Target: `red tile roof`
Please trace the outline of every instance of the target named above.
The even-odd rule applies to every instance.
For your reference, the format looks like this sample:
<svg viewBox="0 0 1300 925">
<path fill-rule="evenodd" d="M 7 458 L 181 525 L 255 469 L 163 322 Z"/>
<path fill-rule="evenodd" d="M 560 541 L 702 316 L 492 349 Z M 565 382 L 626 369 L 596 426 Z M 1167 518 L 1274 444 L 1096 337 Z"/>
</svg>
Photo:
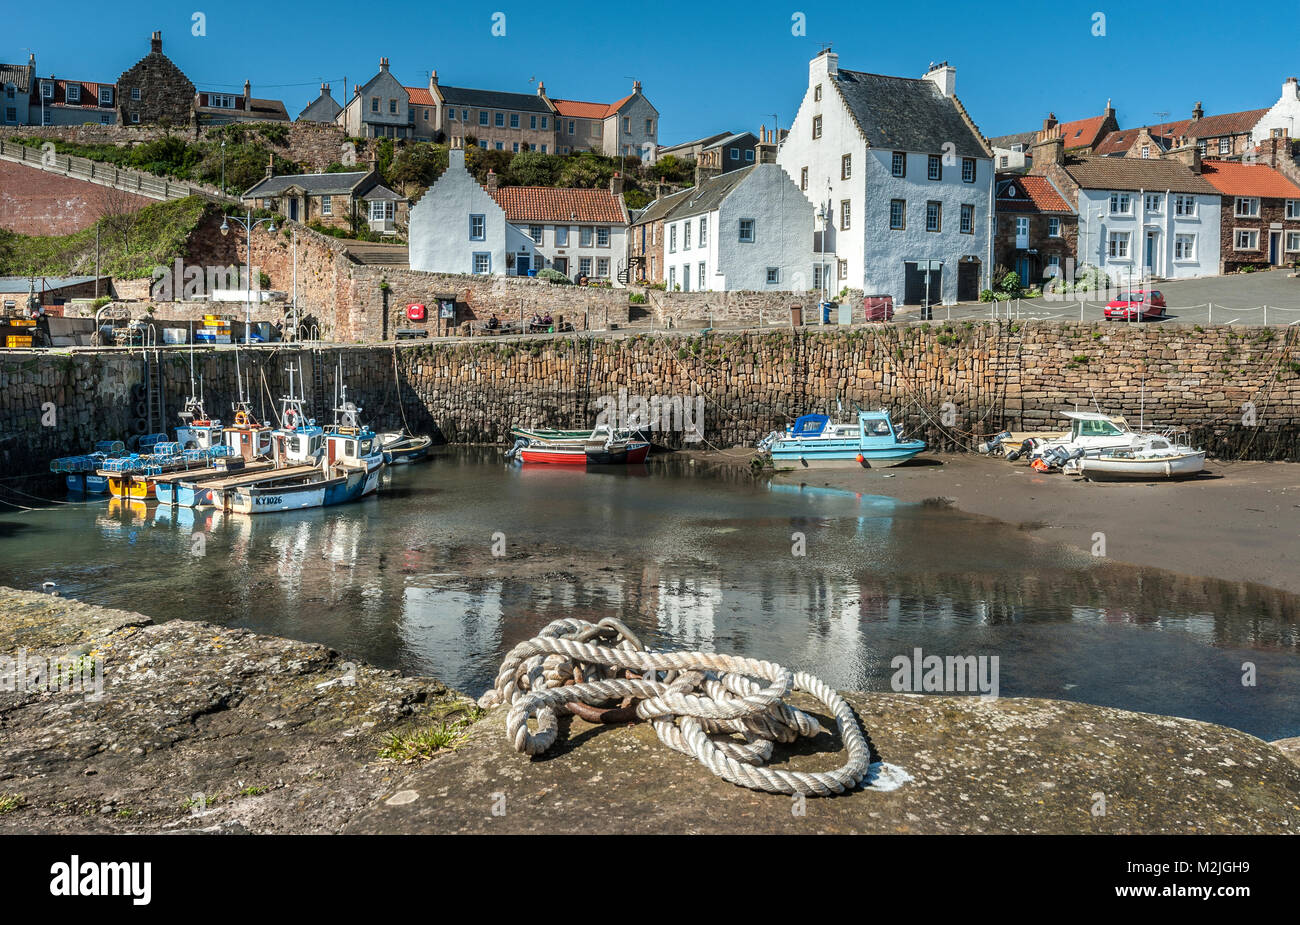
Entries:
<svg viewBox="0 0 1300 925">
<path fill-rule="evenodd" d="M 491 194 L 510 222 L 544 222 L 563 223 L 573 221 L 577 222 L 622 224 L 628 221 L 620 199 L 610 189 L 597 189 L 507 186 L 501 187 Z"/>
<path fill-rule="evenodd" d="M 1236 162 L 1207 160 L 1203 162 L 1202 174 L 1207 181 L 1225 195 L 1267 198 L 1300 198 L 1300 188 L 1275 169 L 1265 164 L 1244 164 Z"/>
<path fill-rule="evenodd" d="M 573 118 L 603 119 L 615 114 L 632 97 L 629 95 L 612 104 L 596 103 L 572 100 L 550 99 L 560 116 Z"/>
<path fill-rule="evenodd" d="M 998 193 L 997 207 L 1000 212 L 1074 212 L 1070 205 L 1047 177 L 1015 177 L 1009 183 L 1018 183 L 1028 199 L 1016 199 Z"/>
<path fill-rule="evenodd" d="M 1248 133 L 1269 110 L 1260 109 L 1202 117 L 1198 120 L 1187 119 L 1152 125 L 1119 130 L 1108 134 L 1096 148 L 1095 153 L 1099 155 L 1111 155 L 1123 153 L 1131 147 L 1140 131 L 1144 128 L 1159 142 L 1163 143 L 1166 148 L 1177 145 L 1182 138 L 1193 139 L 1211 138 Z"/>
<path fill-rule="evenodd" d="M 410 104 L 420 105 L 434 106 L 435 102 L 428 87 L 404 87 L 408 94 Z"/>
<path fill-rule="evenodd" d="M 1059 123 L 1057 127 L 1066 149 L 1088 146 L 1095 142 L 1106 116 L 1102 115 L 1063 123 Z"/>
</svg>

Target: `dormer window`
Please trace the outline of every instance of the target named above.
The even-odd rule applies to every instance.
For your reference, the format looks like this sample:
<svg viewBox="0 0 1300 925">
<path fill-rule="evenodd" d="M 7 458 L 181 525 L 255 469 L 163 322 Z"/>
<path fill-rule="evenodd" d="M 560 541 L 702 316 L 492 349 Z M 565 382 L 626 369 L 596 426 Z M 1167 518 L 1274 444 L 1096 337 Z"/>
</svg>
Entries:
<svg viewBox="0 0 1300 925">
<path fill-rule="evenodd" d="M 66 101 L 71 104 L 78 104 L 82 101 L 80 93 L 81 89 L 80 85 L 73 84 L 66 87 Z"/>
<path fill-rule="evenodd" d="M 99 104 L 102 106 L 111 106 L 113 103 L 113 88 L 109 87 L 99 87 Z"/>
</svg>

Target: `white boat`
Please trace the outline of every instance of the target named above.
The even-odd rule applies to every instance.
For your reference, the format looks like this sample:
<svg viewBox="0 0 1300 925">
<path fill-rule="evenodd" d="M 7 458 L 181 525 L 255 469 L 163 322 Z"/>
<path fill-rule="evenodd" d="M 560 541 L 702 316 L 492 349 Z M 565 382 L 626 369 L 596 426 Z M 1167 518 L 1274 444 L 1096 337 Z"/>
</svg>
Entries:
<svg viewBox="0 0 1300 925">
<path fill-rule="evenodd" d="M 1070 422 L 1070 432 L 1058 436 L 1039 439 L 1031 437 L 1022 444 L 1018 457 L 1032 459 L 1055 456 L 1065 458 L 1076 456 L 1080 450 L 1089 455 L 1097 451 L 1130 447 L 1136 435 L 1123 417 L 1095 412 L 1066 411 L 1062 413 Z"/>
<path fill-rule="evenodd" d="M 1068 464 L 1065 471 L 1075 469 L 1086 479 L 1094 481 L 1145 480 L 1175 479 L 1192 477 L 1203 471 L 1206 452 L 1202 449 L 1197 449 L 1179 443 L 1165 435 L 1144 434 L 1135 436 L 1129 447 L 1107 449 L 1093 454 L 1086 453 Z"/>
<path fill-rule="evenodd" d="M 889 412 L 883 409 L 879 411 L 859 411 L 855 422 L 835 423 L 825 414 L 804 414 L 782 432 L 774 431 L 758 443 L 759 448 L 770 453 L 774 470 L 812 468 L 883 468 L 897 466 L 912 459 L 927 447 L 921 440 L 904 441 L 891 420 Z"/>
</svg>

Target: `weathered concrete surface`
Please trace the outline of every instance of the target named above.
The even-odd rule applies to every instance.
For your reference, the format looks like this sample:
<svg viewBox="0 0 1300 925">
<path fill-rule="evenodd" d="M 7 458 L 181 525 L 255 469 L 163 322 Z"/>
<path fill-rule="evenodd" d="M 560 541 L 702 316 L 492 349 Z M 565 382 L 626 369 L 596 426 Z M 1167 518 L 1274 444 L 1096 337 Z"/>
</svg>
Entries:
<svg viewBox="0 0 1300 925">
<path fill-rule="evenodd" d="M 432 678 L 411 678 L 349 662 L 328 648 L 189 621 L 152 625 L 149 618 L 36 594 L 0 589 L 0 655 L 12 657 L 25 648 L 29 666 L 39 658 L 81 655 L 104 660 L 104 694 L 98 701 L 73 691 L 0 691 L 0 794 L 21 798 L 20 808 L 0 815 L 0 832 L 150 832 L 195 829 L 268 832 L 331 832 L 389 788 L 388 777 L 398 766 L 375 759 L 382 734 L 458 708 L 462 700 Z"/>
<path fill-rule="evenodd" d="M 597 728 L 574 719 L 551 754 L 530 761 L 507 746 L 500 709 L 476 723 L 463 747 L 421 764 L 400 764 L 377 757 L 386 734 L 429 725 L 465 708 L 463 699 L 438 682 L 352 664 L 325 647 L 179 620 L 155 626 L 145 617 L 41 595 L 0 588 L 0 655 L 102 657 L 105 695 L 97 701 L 69 691 L 0 691 L 0 808 L 0 832 L 928 832 L 1300 832 L 1300 768 L 1275 747 L 1238 731 L 1187 720 L 1052 701 L 851 694 L 879 758 L 913 778 L 895 791 L 870 788 L 837 798 L 808 800 L 801 817 L 790 798 L 751 792 L 716 779 L 694 761 L 662 747 L 646 725 Z M 778 765 L 828 769 L 843 760 L 830 733 L 778 757 Z M 196 793 L 215 800 L 197 813 L 186 807 Z M 1092 814 L 1103 793 L 1106 815 Z"/>
<path fill-rule="evenodd" d="M 647 725 L 597 728 L 575 718 L 552 754 L 531 760 L 510 749 L 500 709 L 477 723 L 468 745 L 397 780 L 390 794 L 347 824 L 350 832 L 989 833 L 1300 833 L 1300 770 L 1268 744 L 1243 733 L 1210 724 L 1056 701 L 1009 698 L 986 704 L 976 699 L 871 693 L 846 695 L 860 715 L 881 761 L 904 769 L 914 780 L 884 793 L 870 787 L 842 797 L 808 799 L 800 817 L 791 798 L 744 790 L 714 777 L 694 760 L 664 748 Z M 786 759 L 788 766 L 806 770 L 834 768 L 842 760 L 837 737 L 827 733 Z M 1100 801 L 1094 794 L 1105 795 L 1105 816 L 1091 814 Z"/>
</svg>

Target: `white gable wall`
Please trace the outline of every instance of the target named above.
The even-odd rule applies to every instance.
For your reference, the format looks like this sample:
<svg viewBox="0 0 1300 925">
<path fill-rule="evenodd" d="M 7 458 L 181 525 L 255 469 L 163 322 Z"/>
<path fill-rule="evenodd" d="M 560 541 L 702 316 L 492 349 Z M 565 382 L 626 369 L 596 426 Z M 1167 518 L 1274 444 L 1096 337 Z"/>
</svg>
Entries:
<svg viewBox="0 0 1300 925">
<path fill-rule="evenodd" d="M 1167 279 L 1178 279 L 1218 275 L 1220 263 L 1220 234 L 1221 198 L 1216 195 L 1195 195 L 1196 211 L 1194 216 L 1177 216 L 1174 207 L 1174 194 L 1164 190 L 1126 191 L 1130 198 L 1130 213 L 1112 215 L 1109 210 L 1111 190 L 1080 189 L 1078 201 L 1079 221 L 1078 266 L 1089 264 L 1101 267 L 1121 288 L 1142 278 L 1145 268 L 1147 232 L 1156 232 L 1155 252 L 1151 275 Z M 1128 232 L 1129 252 L 1126 258 L 1110 258 L 1108 242 L 1112 232 Z M 1194 257 L 1190 260 L 1176 260 L 1175 241 L 1178 234 L 1195 234 Z M 1158 210 L 1147 211 L 1145 201 L 1147 192 L 1161 197 Z"/>
<path fill-rule="evenodd" d="M 1251 144 L 1258 145 L 1270 137 L 1272 130 L 1279 129 L 1284 130 L 1289 138 L 1300 137 L 1300 83 L 1293 77 L 1287 79 L 1283 86 L 1280 98 L 1257 123 L 1251 133 Z"/>
<path fill-rule="evenodd" d="M 505 254 L 508 248 L 517 253 L 521 246 L 518 231 L 507 240 L 508 225 L 502 209 L 464 167 L 464 150 L 451 150 L 449 154 L 449 167 L 411 210 L 409 229 L 409 256 L 411 269 L 432 272 L 473 274 L 473 254 L 485 252 L 490 255 L 490 273 L 500 275 L 506 273 Z M 485 215 L 485 240 L 470 240 L 470 214 Z"/>
<path fill-rule="evenodd" d="M 716 243 L 718 268 L 722 283 L 721 288 L 732 291 L 802 291 L 812 286 L 811 259 L 813 206 L 783 170 L 773 165 L 759 165 L 724 198 L 711 225 L 711 243 Z M 739 236 L 741 219 L 754 219 L 754 243 L 740 243 Z M 768 267 L 778 269 L 778 282 L 767 283 Z M 839 291 L 832 281 L 831 292 Z"/>
</svg>

